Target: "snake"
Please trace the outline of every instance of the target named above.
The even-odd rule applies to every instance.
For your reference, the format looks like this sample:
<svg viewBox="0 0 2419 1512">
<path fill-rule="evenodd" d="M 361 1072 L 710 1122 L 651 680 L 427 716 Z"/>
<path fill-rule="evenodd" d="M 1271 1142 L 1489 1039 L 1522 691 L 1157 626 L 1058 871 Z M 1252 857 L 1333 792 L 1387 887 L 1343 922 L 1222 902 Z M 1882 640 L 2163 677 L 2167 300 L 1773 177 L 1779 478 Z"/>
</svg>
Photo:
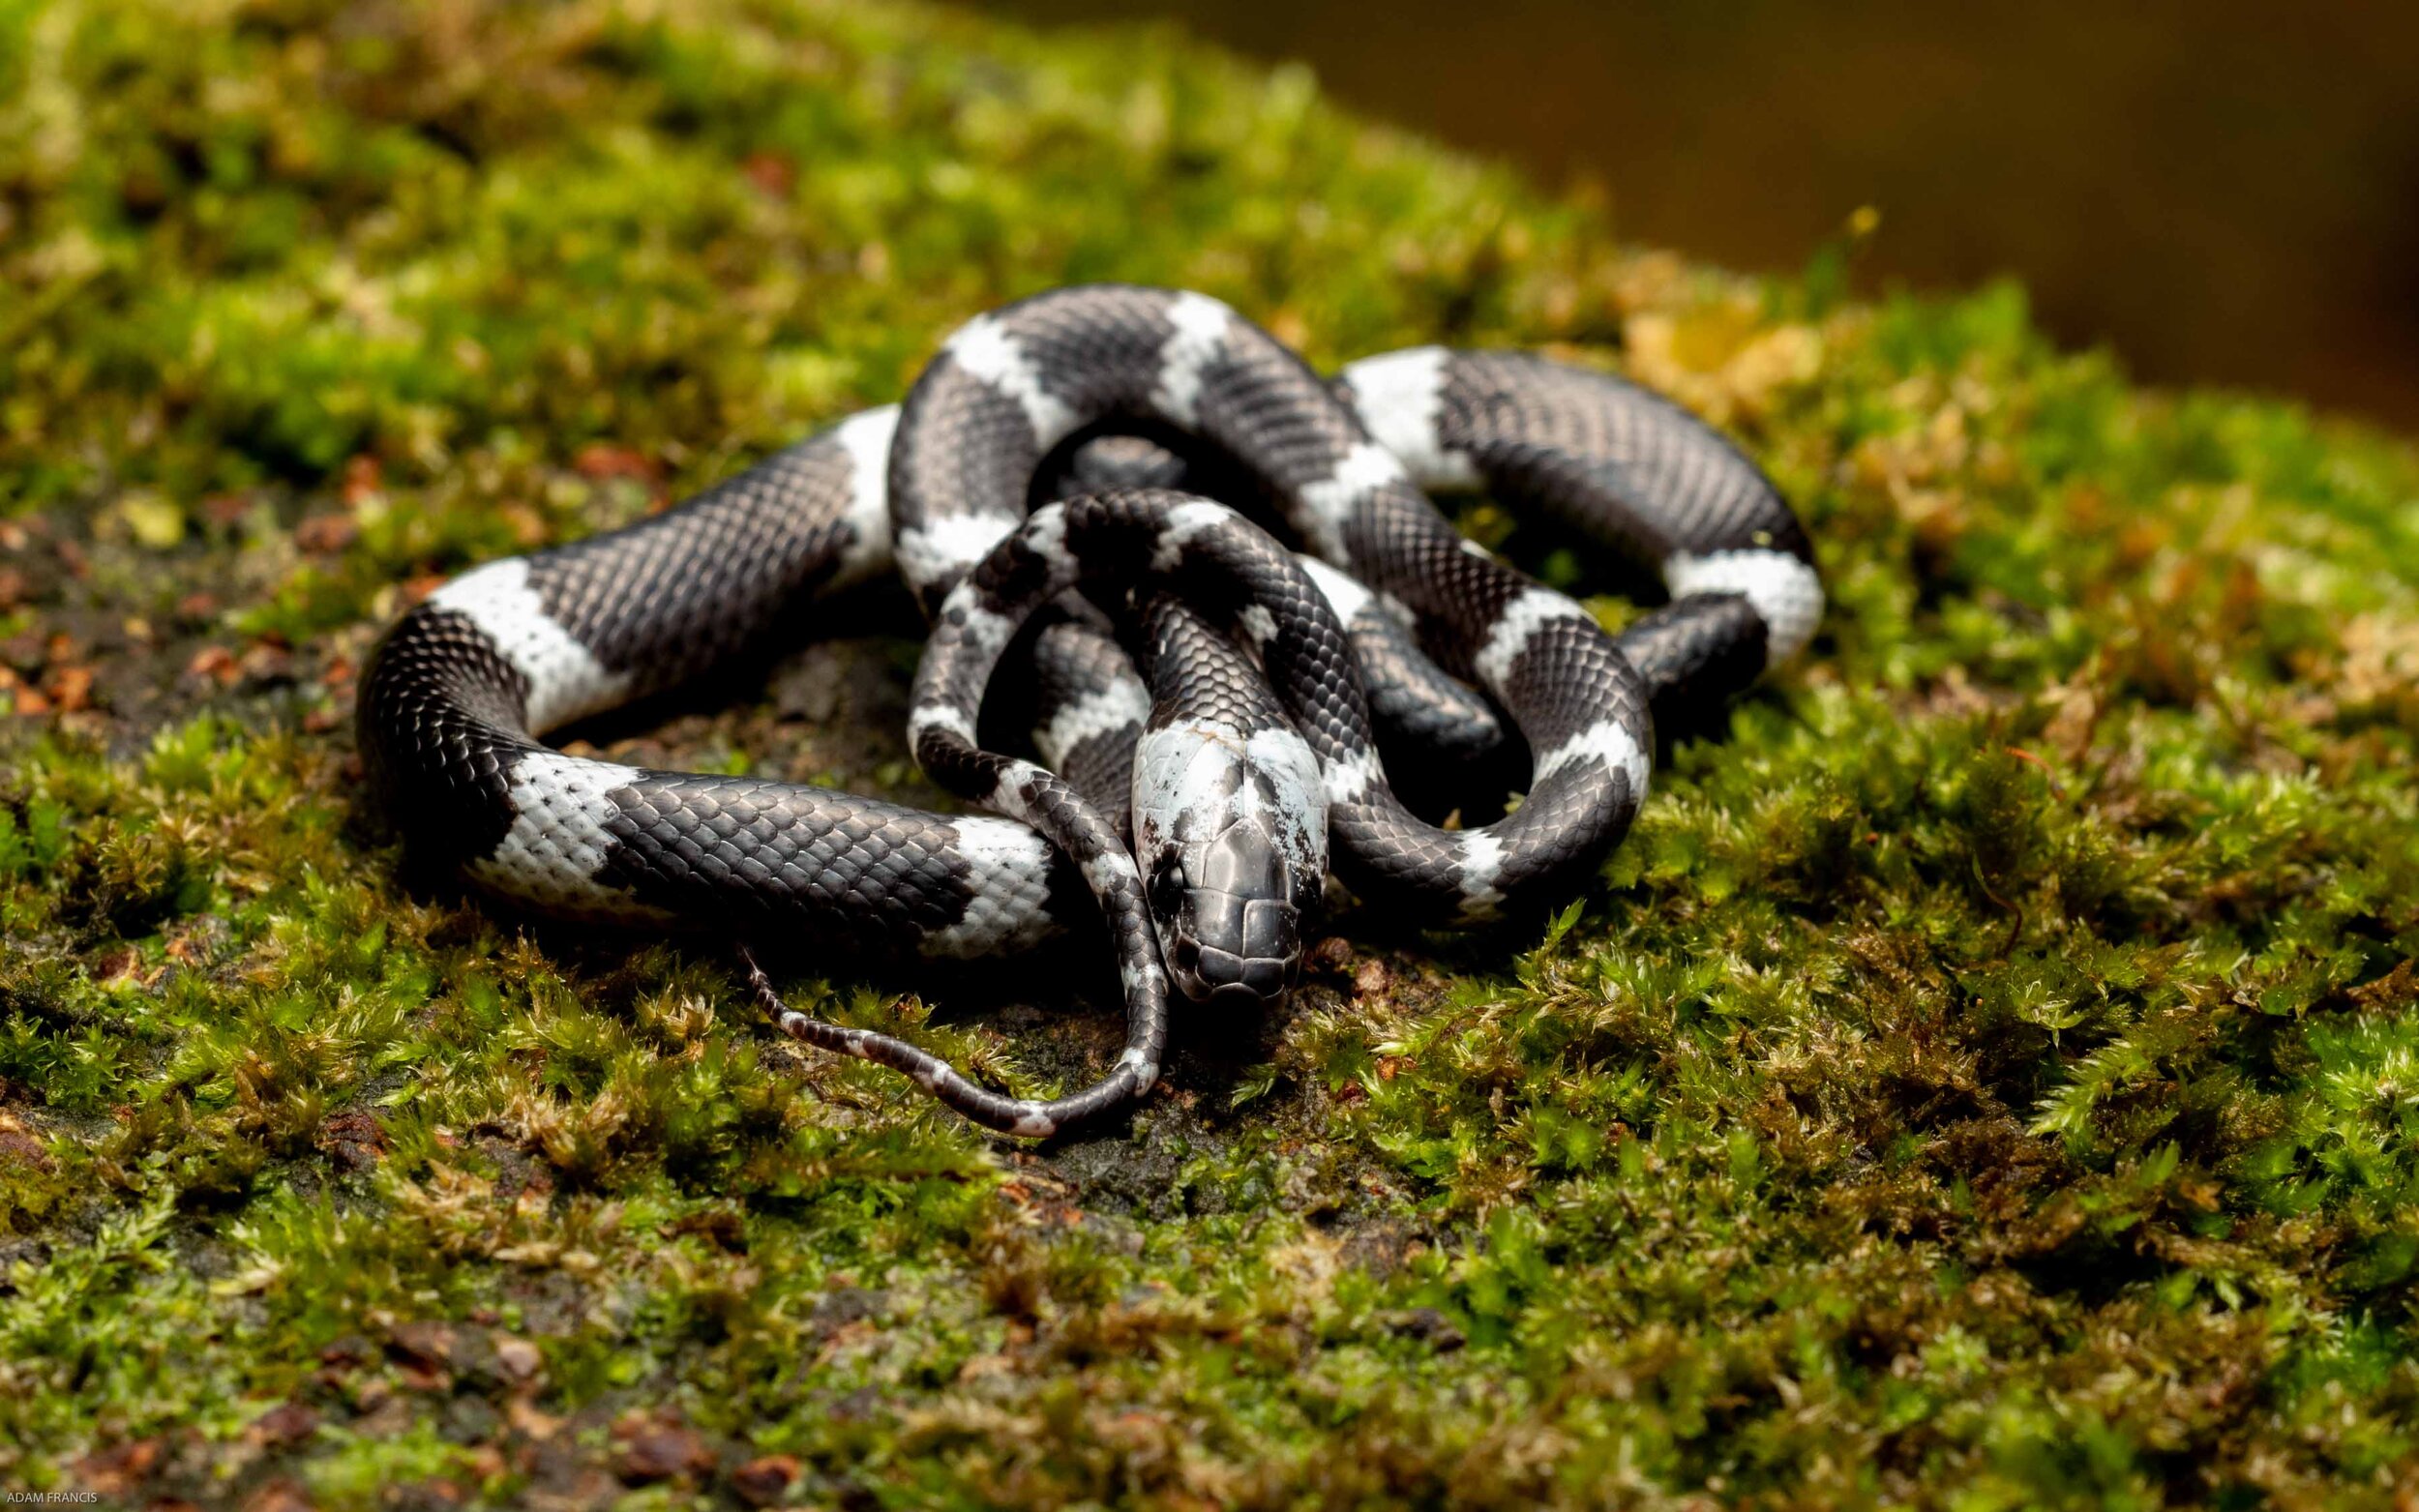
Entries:
<svg viewBox="0 0 2419 1512">
<path fill-rule="evenodd" d="M 1276 1002 L 1293 984 L 1327 876 L 1411 920 L 1462 927 L 1528 914 L 1581 890 L 1629 827 L 1648 789 L 1657 712 L 1717 707 L 1811 640 L 1825 602 L 1808 537 L 1777 488 L 1743 451 L 1682 406 L 1615 376 L 1532 353 L 1420 346 L 1351 362 L 1331 380 L 1224 302 L 1191 291 L 1099 283 L 1050 290 L 972 318 L 945 339 L 899 404 L 861 411 L 661 513 L 598 536 L 473 567 L 403 613 L 364 669 L 355 728 L 372 792 L 417 859 L 514 906 L 560 917 L 778 939 L 827 960 L 988 960 L 1105 921 L 1126 1004 L 1124 1050 L 1097 1082 L 1056 1099 L 995 1092 L 911 1041 L 790 1010 L 749 954 L 750 988 L 787 1034 L 896 1069 L 983 1128 L 1030 1139 L 1069 1133 L 1130 1105 L 1158 1081 L 1174 995 L 1205 1012 Z M 802 783 L 641 768 L 549 747 L 546 734 L 688 681 L 776 635 L 802 605 L 895 572 L 931 623 L 910 701 L 909 745 L 929 778 L 987 813 L 941 814 Z M 1522 574 L 1458 531 L 1429 494 L 1473 489 L 1559 518 L 1660 578 L 1669 599 L 1611 635 L 1581 603 Z M 1527 753 L 1527 790 L 1501 819 L 1462 828 L 1428 822 L 1393 794 L 1381 748 Z M 994 681 L 1045 685 L 1028 756 L 985 746 L 979 721 Z"/>
</svg>

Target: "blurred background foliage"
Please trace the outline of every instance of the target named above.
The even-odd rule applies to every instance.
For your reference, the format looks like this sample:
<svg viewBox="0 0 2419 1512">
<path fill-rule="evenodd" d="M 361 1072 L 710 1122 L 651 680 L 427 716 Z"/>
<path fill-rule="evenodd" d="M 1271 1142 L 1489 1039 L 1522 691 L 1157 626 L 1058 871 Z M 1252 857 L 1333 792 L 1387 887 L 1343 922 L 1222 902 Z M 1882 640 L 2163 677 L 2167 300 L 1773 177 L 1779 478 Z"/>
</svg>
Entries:
<svg viewBox="0 0 2419 1512">
<path fill-rule="evenodd" d="M 1518 163 L 1604 197 L 1620 233 L 1753 270 L 1793 271 L 1861 206 L 1879 210 L 1877 232 L 1857 252 L 1858 285 L 1954 288 L 2007 275 L 2025 283 L 2044 327 L 2068 345 L 2112 343 L 2145 378 L 2285 389 L 2340 409 L 2419 425 L 2419 10 L 2396 0 L 2328 0 L 2291 7 L 2239 0 L 1944 5 L 1917 0 L 1508 1 L 1401 0 L 1377 8 L 1337 0 L 989 0 L 992 9 L 1035 21 L 1168 16 L 1199 35 L 1271 60 L 1300 60 L 1344 103 Z"/>
</svg>

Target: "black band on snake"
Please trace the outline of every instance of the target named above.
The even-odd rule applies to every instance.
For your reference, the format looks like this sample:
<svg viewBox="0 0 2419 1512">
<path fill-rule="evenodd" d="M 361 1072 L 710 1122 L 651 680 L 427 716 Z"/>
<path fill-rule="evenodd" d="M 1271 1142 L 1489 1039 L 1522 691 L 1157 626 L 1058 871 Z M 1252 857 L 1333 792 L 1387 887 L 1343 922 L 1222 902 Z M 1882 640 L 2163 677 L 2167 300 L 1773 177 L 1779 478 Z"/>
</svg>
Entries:
<svg viewBox="0 0 2419 1512">
<path fill-rule="evenodd" d="M 949 339 L 901 407 L 862 413 L 628 529 L 466 572 L 404 615 L 381 643 L 359 700 L 360 742 L 377 793 L 418 852 L 501 899 L 544 912 L 781 938 L 850 958 L 982 958 L 1026 950 L 1090 914 L 1107 918 L 1127 999 L 1128 1047 L 1102 1082 L 1055 1102 L 1009 1099 L 902 1041 L 788 1012 L 750 960 L 752 985 L 793 1036 L 900 1068 L 979 1124 L 1017 1135 L 1051 1135 L 1125 1105 L 1154 1082 L 1167 1032 L 1170 973 L 1184 999 L 1207 1005 L 1270 1000 L 1289 987 L 1324 875 L 1431 920 L 1481 920 L 1565 899 L 1583 887 L 1637 812 L 1653 749 L 1650 707 L 1714 706 L 1806 644 L 1823 607 L 1807 537 L 1779 494 L 1746 457 L 1684 410 L 1622 381 L 1527 355 L 1418 348 L 1354 363 L 1330 386 L 1266 332 L 1200 294 L 1097 285 L 1048 293 L 973 320 Z M 946 816 L 799 784 L 638 769 L 549 750 L 543 732 L 689 679 L 759 638 L 803 601 L 896 564 L 936 626 L 914 687 L 911 741 L 928 774 L 993 814 Z M 1571 599 L 1542 587 L 1461 538 L 1421 489 L 1484 489 L 1506 504 L 1550 512 L 1660 572 L 1673 600 L 1611 637 Z M 1379 728 L 1391 749 L 1487 750 L 1517 735 L 1533 756 L 1528 796 L 1496 824 L 1448 832 L 1395 802 L 1377 756 Z M 1073 438 L 1060 491 L 1119 478 L 1219 477 L 1306 548 L 1299 558 L 1227 505 L 1162 488 L 1106 488 L 1028 514 L 1037 478 Z M 996 670 L 1040 690 L 1036 762 L 979 749 L 973 719 Z M 1135 671 L 1078 585 L 1126 624 Z M 1000 671 L 1017 628 L 1037 612 L 1053 620 Z M 1182 460 L 1112 433 L 1126 429 L 1178 444 Z"/>
</svg>

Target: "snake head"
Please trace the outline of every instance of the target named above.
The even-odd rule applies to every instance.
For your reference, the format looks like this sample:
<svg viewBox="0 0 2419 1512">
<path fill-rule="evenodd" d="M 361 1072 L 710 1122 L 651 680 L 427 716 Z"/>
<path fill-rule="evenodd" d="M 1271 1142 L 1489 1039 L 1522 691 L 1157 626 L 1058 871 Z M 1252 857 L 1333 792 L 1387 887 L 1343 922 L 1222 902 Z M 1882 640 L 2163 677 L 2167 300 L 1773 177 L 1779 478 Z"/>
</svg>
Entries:
<svg viewBox="0 0 2419 1512">
<path fill-rule="evenodd" d="M 1170 974 L 1185 997 L 1200 1004 L 1275 1006 L 1299 976 L 1306 914 L 1321 896 L 1327 852 L 1325 801 L 1314 759 L 1291 728 L 1243 735 L 1213 726 L 1188 724 L 1147 732 L 1136 756 L 1136 853 L 1149 880 L 1149 903 Z"/>
<path fill-rule="evenodd" d="M 1169 970 L 1185 996 L 1196 1002 L 1276 1005 L 1298 976 L 1301 950 L 1301 910 L 1297 906 L 1278 837 L 1248 815 L 1239 817 L 1205 847 L 1186 847 L 1190 855 L 1170 854 L 1156 876 L 1152 901 Z"/>
</svg>

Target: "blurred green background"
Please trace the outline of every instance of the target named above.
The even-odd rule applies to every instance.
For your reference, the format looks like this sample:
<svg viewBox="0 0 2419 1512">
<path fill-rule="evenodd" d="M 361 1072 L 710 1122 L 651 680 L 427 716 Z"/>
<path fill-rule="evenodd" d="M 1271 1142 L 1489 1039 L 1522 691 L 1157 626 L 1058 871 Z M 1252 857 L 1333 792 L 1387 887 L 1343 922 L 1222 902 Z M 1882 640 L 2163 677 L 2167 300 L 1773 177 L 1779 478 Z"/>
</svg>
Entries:
<svg viewBox="0 0 2419 1512">
<path fill-rule="evenodd" d="M 1881 226 L 1858 255 L 1859 286 L 1961 287 L 2006 273 L 2022 279 L 2044 324 L 2068 344 L 2113 343 L 2139 376 L 2159 383 L 2217 382 L 2295 393 L 2329 407 L 2419 426 L 2419 5 L 2379 0 L 2145 0 L 2118 5 L 2054 0 L 1997 5 L 1912 0 L 1640 0 L 1598 5 L 1578 0 L 1397 0 L 1381 8 L 1343 0 L 987 0 L 994 10 L 1044 24 L 1157 15 L 1258 58 L 1304 60 L 1344 102 L 1474 149 L 1508 156 L 1548 177 L 1604 182 L 1621 234 L 1750 270 L 1797 268 L 1862 205 L 1880 209 Z"/>
</svg>

